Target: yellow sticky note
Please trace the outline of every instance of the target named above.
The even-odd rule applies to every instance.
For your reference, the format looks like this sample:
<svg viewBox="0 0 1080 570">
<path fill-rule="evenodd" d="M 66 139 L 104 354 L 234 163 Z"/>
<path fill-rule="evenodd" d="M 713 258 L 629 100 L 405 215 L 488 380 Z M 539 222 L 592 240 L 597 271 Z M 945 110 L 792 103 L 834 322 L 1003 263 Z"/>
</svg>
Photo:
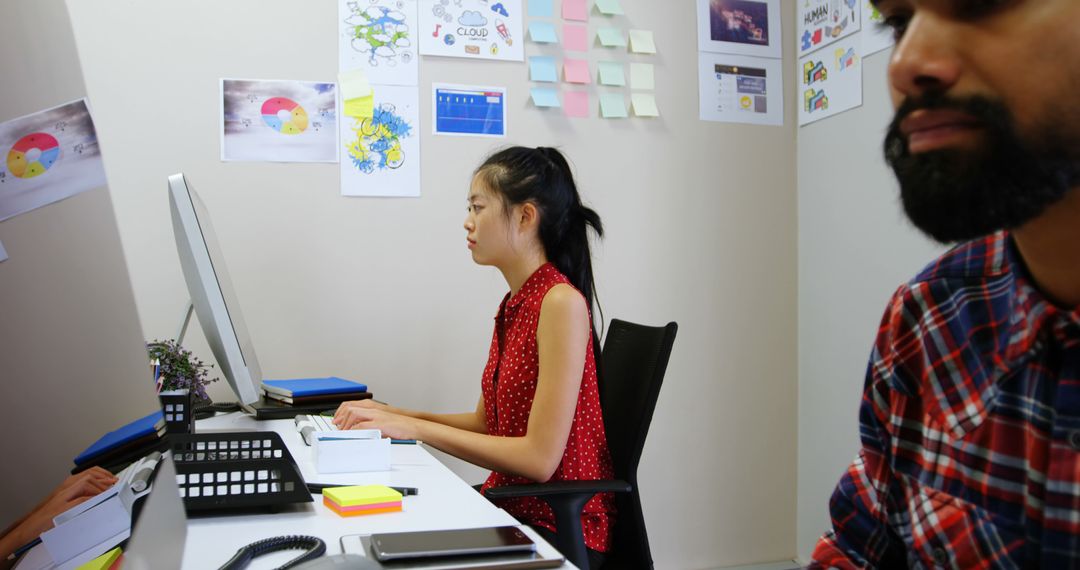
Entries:
<svg viewBox="0 0 1080 570">
<path fill-rule="evenodd" d="M 631 102 L 633 109 L 635 115 L 641 117 L 658 117 L 659 113 L 653 93 L 631 93 Z"/>
<path fill-rule="evenodd" d="M 361 118 L 372 118 L 374 108 L 374 92 L 363 69 L 357 69 L 339 73 L 340 96 L 344 102 L 343 111 L 346 116 Z"/>
<path fill-rule="evenodd" d="M 76 570 L 107 570 L 121 557 L 122 551 L 120 547 L 116 547 L 102 555 L 77 567 Z"/>
<path fill-rule="evenodd" d="M 643 53 L 656 54 L 656 49 L 652 31 L 649 30 L 629 29 L 630 47 L 631 51 L 637 53 Z"/>
<path fill-rule="evenodd" d="M 402 494 L 384 485 L 359 485 L 357 486 L 337 487 L 325 488 L 322 493 L 325 498 L 329 499 L 341 507 L 398 502 L 402 501 Z"/>
<path fill-rule="evenodd" d="M 651 90 L 655 88 L 654 75 L 654 71 L 653 64 L 643 63 L 636 63 L 632 62 L 630 65 L 630 85 L 632 89 L 638 89 Z"/>
</svg>

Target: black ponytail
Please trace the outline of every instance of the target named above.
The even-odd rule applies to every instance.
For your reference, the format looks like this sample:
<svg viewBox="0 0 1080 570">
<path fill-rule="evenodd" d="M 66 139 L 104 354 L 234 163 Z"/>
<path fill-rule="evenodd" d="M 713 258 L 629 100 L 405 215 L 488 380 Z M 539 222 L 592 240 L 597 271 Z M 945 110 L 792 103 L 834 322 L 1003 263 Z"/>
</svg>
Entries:
<svg viewBox="0 0 1080 570">
<path fill-rule="evenodd" d="M 547 257 L 585 297 L 590 312 L 595 304 L 599 310 L 593 275 L 590 246 L 587 230 L 591 227 L 599 239 L 604 235 L 600 217 L 596 212 L 582 203 L 569 165 L 564 156 L 556 149 L 547 147 L 509 147 L 488 157 L 476 172 L 487 188 L 501 198 L 505 205 L 510 206 L 531 202 L 540 212 L 539 236 Z M 599 359 L 599 343 L 595 325 L 591 322 L 595 356 Z"/>
</svg>

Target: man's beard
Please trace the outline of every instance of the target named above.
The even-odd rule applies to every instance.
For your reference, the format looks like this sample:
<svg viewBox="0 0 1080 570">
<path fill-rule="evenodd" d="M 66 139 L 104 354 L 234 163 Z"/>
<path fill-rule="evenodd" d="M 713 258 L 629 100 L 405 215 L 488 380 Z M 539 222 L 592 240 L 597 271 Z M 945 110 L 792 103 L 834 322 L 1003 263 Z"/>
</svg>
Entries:
<svg viewBox="0 0 1080 570">
<path fill-rule="evenodd" d="M 906 100 L 898 110 L 887 132 L 884 148 L 886 160 L 893 169 L 900 183 L 901 201 L 908 217 L 916 227 L 938 242 L 945 243 L 973 239 L 1001 229 L 1017 228 L 1040 214 L 1049 206 L 1057 202 L 1074 186 L 1080 183 L 1080 163 L 1075 146 L 1077 135 L 1063 136 L 1060 129 L 1042 128 L 1037 141 L 1027 141 L 1017 131 L 1010 112 L 1003 104 L 979 97 L 962 100 L 947 99 L 937 93 L 925 97 Z M 982 130 L 982 143 L 975 149 L 944 149 L 912 155 L 899 127 L 901 120 L 918 109 L 954 109 L 970 115 Z"/>
</svg>

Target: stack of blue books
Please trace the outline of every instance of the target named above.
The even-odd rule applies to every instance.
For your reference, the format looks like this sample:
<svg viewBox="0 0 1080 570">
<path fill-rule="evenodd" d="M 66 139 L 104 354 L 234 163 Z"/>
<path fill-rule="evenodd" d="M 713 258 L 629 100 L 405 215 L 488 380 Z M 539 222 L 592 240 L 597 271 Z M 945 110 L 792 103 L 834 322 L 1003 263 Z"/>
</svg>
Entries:
<svg viewBox="0 0 1080 570">
<path fill-rule="evenodd" d="M 93 466 L 100 466 L 110 469 L 123 466 L 154 450 L 163 450 L 166 445 L 163 437 L 166 432 L 166 425 L 162 412 L 158 410 L 148 415 L 138 419 L 105 434 L 74 458 L 75 471 L 81 471 Z"/>
<path fill-rule="evenodd" d="M 272 399 L 297 406 L 309 404 L 332 404 L 352 400 L 366 399 L 371 397 L 365 384 L 335 377 L 317 378 L 282 380 L 264 380 L 261 385 L 266 397 Z"/>
</svg>

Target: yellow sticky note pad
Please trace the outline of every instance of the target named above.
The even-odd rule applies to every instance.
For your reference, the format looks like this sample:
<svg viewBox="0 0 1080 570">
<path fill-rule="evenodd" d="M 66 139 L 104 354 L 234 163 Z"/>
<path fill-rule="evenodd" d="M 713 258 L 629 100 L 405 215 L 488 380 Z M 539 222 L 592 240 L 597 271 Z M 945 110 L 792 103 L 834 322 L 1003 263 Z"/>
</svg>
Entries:
<svg viewBox="0 0 1080 570">
<path fill-rule="evenodd" d="M 630 85 L 632 89 L 640 89 L 651 90 L 655 88 L 653 64 L 645 63 L 636 63 L 632 62 L 630 65 Z"/>
<path fill-rule="evenodd" d="M 329 499 L 341 507 L 347 507 L 372 504 L 398 502 L 402 501 L 402 494 L 384 485 L 360 485 L 358 486 L 336 487 L 325 488 L 322 493 L 325 499 Z"/>
<path fill-rule="evenodd" d="M 656 49 L 652 30 L 630 29 L 629 34 L 631 51 L 637 53 L 643 53 L 656 54 Z"/>
<path fill-rule="evenodd" d="M 112 567 L 115 562 L 122 556 L 122 551 L 120 547 L 116 547 L 102 555 L 77 567 L 76 570 L 107 570 Z"/>
<path fill-rule="evenodd" d="M 357 69 L 339 73 L 340 96 L 344 102 L 343 111 L 346 116 L 361 118 L 373 118 L 374 102 L 374 92 L 363 69 Z"/>
<path fill-rule="evenodd" d="M 659 113 L 653 93 L 632 93 L 631 98 L 631 102 L 633 109 L 635 115 L 641 117 L 658 117 Z"/>
</svg>

